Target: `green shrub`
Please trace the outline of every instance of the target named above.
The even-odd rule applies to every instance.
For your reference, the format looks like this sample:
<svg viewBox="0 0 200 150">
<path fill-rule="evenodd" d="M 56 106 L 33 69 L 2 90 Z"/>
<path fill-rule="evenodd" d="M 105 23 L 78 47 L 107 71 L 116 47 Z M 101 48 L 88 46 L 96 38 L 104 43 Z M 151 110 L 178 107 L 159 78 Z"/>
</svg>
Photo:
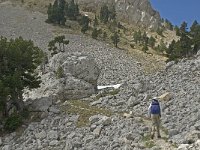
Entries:
<svg viewBox="0 0 200 150">
<path fill-rule="evenodd" d="M 130 44 L 130 47 L 134 49 L 135 48 L 135 44 Z"/>
<path fill-rule="evenodd" d="M 15 131 L 16 129 L 22 125 L 22 118 L 18 115 L 14 115 L 8 118 L 7 119 L 4 126 L 5 130 L 11 132 Z"/>
<path fill-rule="evenodd" d="M 64 71 L 62 67 L 60 66 L 59 66 L 56 72 L 56 77 L 59 79 L 63 77 L 64 75 Z"/>
</svg>

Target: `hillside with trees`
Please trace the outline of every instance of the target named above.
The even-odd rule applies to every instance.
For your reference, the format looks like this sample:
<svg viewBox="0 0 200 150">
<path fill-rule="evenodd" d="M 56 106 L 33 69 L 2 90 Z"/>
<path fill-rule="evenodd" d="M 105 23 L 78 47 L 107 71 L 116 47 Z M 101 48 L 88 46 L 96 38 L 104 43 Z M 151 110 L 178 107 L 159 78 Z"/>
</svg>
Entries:
<svg viewBox="0 0 200 150">
<path fill-rule="evenodd" d="M 35 70 L 42 61 L 44 55 L 42 51 L 38 47 L 34 46 L 33 42 L 24 40 L 22 37 L 17 38 L 8 40 L 7 38 L 1 36 L 0 41 L 0 97 L 0 116 L 3 116 L 3 123 L 5 120 L 5 126 L 6 130 L 11 131 L 15 130 L 22 122 L 22 118 L 21 113 L 24 111 L 25 107 L 24 108 L 22 93 L 23 95 L 23 89 L 26 88 L 32 89 L 33 88 L 38 88 L 41 81 L 35 72 Z M 15 112 L 14 114 L 10 114 L 11 112 Z M 14 108 L 14 110 L 10 110 Z"/>
</svg>

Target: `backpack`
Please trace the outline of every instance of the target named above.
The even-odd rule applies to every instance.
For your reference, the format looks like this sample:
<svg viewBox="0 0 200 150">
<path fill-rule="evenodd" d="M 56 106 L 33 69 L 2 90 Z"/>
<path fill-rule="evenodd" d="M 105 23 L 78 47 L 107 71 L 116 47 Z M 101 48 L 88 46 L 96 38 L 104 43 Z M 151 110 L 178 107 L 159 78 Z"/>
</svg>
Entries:
<svg viewBox="0 0 200 150">
<path fill-rule="evenodd" d="M 160 106 L 158 100 L 153 100 L 151 104 L 151 114 L 160 114 Z"/>
</svg>

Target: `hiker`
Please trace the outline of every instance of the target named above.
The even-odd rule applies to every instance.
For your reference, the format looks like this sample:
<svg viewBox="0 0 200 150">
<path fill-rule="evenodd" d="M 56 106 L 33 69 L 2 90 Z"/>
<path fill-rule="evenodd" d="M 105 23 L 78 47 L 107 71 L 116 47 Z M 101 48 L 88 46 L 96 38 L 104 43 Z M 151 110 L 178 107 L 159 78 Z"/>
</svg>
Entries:
<svg viewBox="0 0 200 150">
<path fill-rule="evenodd" d="M 160 105 L 158 101 L 158 99 L 159 98 L 155 97 L 153 98 L 148 110 L 149 114 L 150 119 L 151 117 L 152 123 L 151 136 L 152 140 L 154 138 L 155 130 L 157 130 L 157 137 L 160 138 L 161 138 L 160 131 L 160 123 L 161 113 L 161 109 Z"/>
</svg>

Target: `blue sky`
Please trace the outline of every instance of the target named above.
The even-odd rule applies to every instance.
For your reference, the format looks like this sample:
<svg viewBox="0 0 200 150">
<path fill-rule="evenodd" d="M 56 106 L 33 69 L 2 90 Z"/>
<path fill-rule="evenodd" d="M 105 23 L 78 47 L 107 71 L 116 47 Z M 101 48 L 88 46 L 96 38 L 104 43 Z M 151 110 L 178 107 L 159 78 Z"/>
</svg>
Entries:
<svg viewBox="0 0 200 150">
<path fill-rule="evenodd" d="M 180 25 L 183 21 L 187 21 L 189 27 L 193 22 L 195 20 L 197 20 L 199 24 L 200 22 L 200 0 L 150 0 L 152 5 L 154 9 L 160 12 L 161 17 L 165 19 L 165 18 L 172 22 L 173 25 L 177 25 L 180 26 Z"/>
</svg>

